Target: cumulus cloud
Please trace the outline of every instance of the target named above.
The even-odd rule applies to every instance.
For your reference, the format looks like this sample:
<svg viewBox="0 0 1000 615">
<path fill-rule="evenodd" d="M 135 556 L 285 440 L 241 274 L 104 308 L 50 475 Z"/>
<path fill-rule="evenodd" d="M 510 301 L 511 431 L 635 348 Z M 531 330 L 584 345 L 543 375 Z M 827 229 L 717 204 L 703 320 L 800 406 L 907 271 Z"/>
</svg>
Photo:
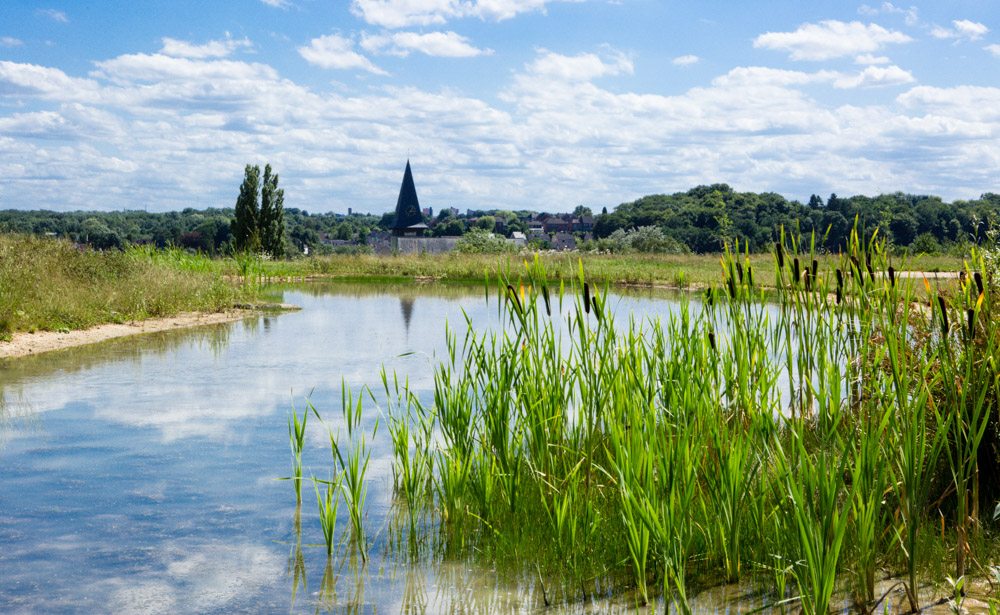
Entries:
<svg viewBox="0 0 1000 615">
<path fill-rule="evenodd" d="M 855 57 L 854 62 L 861 65 L 876 65 L 889 64 L 891 61 L 887 56 L 877 56 L 873 54 L 861 54 Z"/>
<path fill-rule="evenodd" d="M 859 7 L 858 11 L 860 14 L 873 17 L 881 14 L 900 15 L 904 16 L 904 23 L 909 26 L 913 26 L 919 23 L 919 12 L 916 6 L 911 6 L 907 8 L 899 7 L 890 2 L 883 2 L 881 5 L 874 7 L 864 4 Z"/>
<path fill-rule="evenodd" d="M 397 28 L 413 26 L 441 25 L 452 19 L 472 17 L 481 19 L 498 21 L 512 18 L 521 13 L 544 10 L 547 3 L 560 0 L 359 0 L 353 0 L 351 7 L 353 13 L 370 24 L 388 28 Z"/>
<path fill-rule="evenodd" d="M 1000 175 L 1000 89 L 910 87 L 904 91 L 872 88 L 862 103 L 845 104 L 823 94 L 837 88 L 912 84 L 913 75 L 891 64 L 858 66 L 859 72 L 785 70 L 759 66 L 737 67 L 700 86 L 670 94 L 631 88 L 615 78 L 637 70 L 628 56 L 609 47 L 573 55 L 541 48 L 488 99 L 448 89 L 430 90 L 421 87 L 313 88 L 296 83 L 268 65 L 229 58 L 181 58 L 160 54 L 128 54 L 99 61 L 89 75 L 77 76 L 50 67 L 0 61 L 0 90 L 6 100 L 24 104 L 0 109 L 0 199 L 13 207 L 87 208 L 96 203 L 117 209 L 151 203 L 156 210 L 231 204 L 245 161 L 265 158 L 282 171 L 287 207 L 389 210 L 396 201 L 401 161 L 409 153 L 419 162 L 418 187 L 428 204 L 482 204 L 501 200 L 513 208 L 540 208 L 552 203 L 617 203 L 650 193 L 724 181 L 748 190 L 773 190 L 793 197 L 821 192 L 870 192 L 894 188 L 965 198 L 979 194 Z M 343 47 L 357 54 L 356 42 L 345 38 Z"/>
<path fill-rule="evenodd" d="M 213 40 L 199 45 L 186 41 L 166 37 L 162 39 L 163 46 L 160 53 L 168 56 L 199 59 L 206 58 L 219 58 L 228 56 L 238 49 L 252 49 L 252 43 L 248 38 L 234 39 L 227 33 L 225 40 Z"/>
<path fill-rule="evenodd" d="M 276 8 L 285 9 L 290 8 L 291 4 L 290 0 L 259 0 L 264 4 Z"/>
<path fill-rule="evenodd" d="M 61 23 L 69 23 L 69 18 L 65 12 L 59 10 L 48 8 L 50 9 L 37 9 L 36 14 Z"/>
<path fill-rule="evenodd" d="M 930 32 L 933 37 L 940 39 L 951 39 L 973 41 L 980 39 L 989 32 L 989 28 L 981 23 L 968 20 L 952 20 L 952 28 L 936 26 Z"/>
<path fill-rule="evenodd" d="M 895 65 L 885 67 L 877 66 L 869 66 L 857 75 L 842 77 L 834 81 L 834 87 L 845 89 L 864 87 L 896 86 L 912 83 L 916 80 L 911 73 Z"/>
<path fill-rule="evenodd" d="M 570 56 L 556 53 L 542 49 L 539 56 L 527 66 L 527 73 L 534 75 L 564 81 L 589 81 L 599 77 L 633 73 L 634 68 L 633 62 L 621 52 L 612 50 L 603 58 L 593 53 L 586 53 Z"/>
<path fill-rule="evenodd" d="M 406 57 L 412 52 L 419 52 L 431 56 L 457 58 L 470 57 L 493 54 L 492 50 L 478 48 L 472 45 L 467 38 L 451 31 L 426 33 L 404 32 L 386 33 L 374 35 L 364 34 L 361 40 L 361 47 L 370 53 L 395 55 L 401 57 Z"/>
<path fill-rule="evenodd" d="M 354 40 L 334 33 L 317 38 L 312 39 L 308 45 L 298 47 L 299 54 L 309 63 L 326 69 L 349 70 L 360 69 L 380 76 L 389 74 L 374 64 L 368 59 L 354 50 Z"/>
<path fill-rule="evenodd" d="M 0 46 L 5 47 L 15 47 L 23 45 L 23 41 L 17 38 L 8 36 L 0 37 Z"/>
<path fill-rule="evenodd" d="M 994 56 L 1000 58 L 1000 44 L 991 44 L 983 48 Z"/>
<path fill-rule="evenodd" d="M 699 56 L 691 54 L 687 54 L 689 55 L 684 55 L 673 58 L 671 62 L 677 66 L 690 66 L 695 64 L 699 62 L 700 60 Z"/>
<path fill-rule="evenodd" d="M 787 52 L 792 60 L 820 61 L 878 51 L 888 44 L 908 43 L 913 39 L 901 32 L 886 29 L 876 24 L 864 24 L 858 21 L 848 22 L 827 20 L 817 23 L 805 23 L 793 32 L 768 32 L 757 37 L 754 41 L 754 47 Z"/>
</svg>

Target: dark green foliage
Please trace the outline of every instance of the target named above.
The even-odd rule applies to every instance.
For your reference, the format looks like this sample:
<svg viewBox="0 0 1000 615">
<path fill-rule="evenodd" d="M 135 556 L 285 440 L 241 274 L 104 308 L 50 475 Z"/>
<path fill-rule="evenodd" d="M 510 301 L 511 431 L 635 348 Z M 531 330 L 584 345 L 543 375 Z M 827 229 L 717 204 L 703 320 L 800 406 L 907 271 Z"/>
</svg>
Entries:
<svg viewBox="0 0 1000 615">
<path fill-rule="evenodd" d="M 283 203 L 284 191 L 277 188 L 279 175 L 271 173 L 271 168 L 268 163 L 265 167 L 263 183 L 261 190 L 261 203 L 259 225 L 261 244 L 261 249 L 275 258 L 282 258 L 285 252 L 284 245 L 285 228 Z"/>
<path fill-rule="evenodd" d="M 231 226 L 235 249 L 241 251 L 258 252 L 261 248 L 260 221 L 260 206 L 258 202 L 258 191 L 260 170 L 259 166 L 247 164 L 245 170 L 245 176 L 241 185 L 235 208 L 235 214 Z"/>
<path fill-rule="evenodd" d="M 869 234 L 878 229 L 880 236 L 889 239 L 895 251 L 937 252 L 955 245 L 982 239 L 989 221 L 1000 214 L 1000 201 L 985 193 L 979 200 L 945 203 L 939 197 L 893 193 L 875 197 L 857 196 L 842 198 L 832 193 L 825 203 L 815 194 L 806 205 L 772 193 L 736 192 L 726 184 L 715 184 L 668 195 L 650 195 L 633 202 L 620 204 L 612 213 L 603 213 L 595 219 L 594 233 L 597 238 L 608 237 L 617 230 L 651 226 L 659 227 L 666 236 L 684 244 L 696 253 L 717 252 L 737 240 L 752 252 L 766 251 L 771 243 L 777 239 L 780 228 L 797 229 L 804 233 L 816 232 L 820 248 L 830 252 L 840 251 L 847 245 L 855 216 L 861 229 Z"/>
</svg>

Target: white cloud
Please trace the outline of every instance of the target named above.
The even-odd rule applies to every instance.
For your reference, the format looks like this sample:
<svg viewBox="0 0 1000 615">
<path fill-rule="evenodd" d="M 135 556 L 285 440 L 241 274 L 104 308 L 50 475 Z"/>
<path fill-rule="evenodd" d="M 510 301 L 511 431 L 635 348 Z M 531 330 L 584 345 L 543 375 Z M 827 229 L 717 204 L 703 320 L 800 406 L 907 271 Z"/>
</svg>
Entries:
<svg viewBox="0 0 1000 615">
<path fill-rule="evenodd" d="M 843 77 L 834 81 L 834 86 L 843 89 L 848 89 L 862 87 L 874 87 L 903 85 L 913 83 L 915 79 L 911 73 L 895 65 L 885 67 L 877 66 L 869 66 L 857 75 Z"/>
<path fill-rule="evenodd" d="M 275 8 L 288 9 L 291 5 L 290 0 L 260 0 L 264 4 Z"/>
<path fill-rule="evenodd" d="M 62 11 L 54 9 L 37 9 L 36 14 L 43 16 L 57 22 L 64 23 L 68 23 L 69 19 L 66 13 Z"/>
<path fill-rule="evenodd" d="M 382 53 L 404 57 L 415 51 L 431 56 L 458 58 L 493 54 L 492 50 L 478 48 L 472 45 L 467 38 L 451 31 L 445 32 L 433 32 L 422 34 L 411 32 L 386 33 L 375 35 L 363 35 L 360 43 L 362 48 L 371 53 Z"/>
<path fill-rule="evenodd" d="M 973 41 L 980 39 L 989 32 L 989 28 L 981 23 L 968 20 L 953 20 L 951 29 L 939 26 L 935 26 L 930 32 L 933 37 L 940 39 L 951 39 Z"/>
<path fill-rule="evenodd" d="M 904 23 L 909 26 L 915 26 L 919 21 L 919 12 L 916 6 L 912 6 L 905 8 L 899 7 L 890 2 L 884 2 L 876 8 L 868 5 L 861 5 L 858 10 L 860 14 L 868 16 L 876 16 L 882 14 L 902 15 L 904 18 Z"/>
<path fill-rule="evenodd" d="M 828 20 L 817 23 L 809 23 L 803 24 L 793 32 L 768 32 L 757 37 L 753 44 L 755 48 L 763 48 L 787 52 L 793 60 L 820 61 L 878 51 L 888 44 L 896 44 L 910 42 L 911 38 L 902 32 L 888 30 L 876 24 L 864 24 L 858 21 L 848 22 Z"/>
<path fill-rule="evenodd" d="M 23 41 L 17 38 L 8 36 L 0 37 L 0 47 L 15 47 L 23 45 Z"/>
<path fill-rule="evenodd" d="M 876 56 L 873 54 L 861 54 L 855 57 L 854 62 L 861 65 L 876 65 L 889 64 L 891 61 L 887 56 Z"/>
<path fill-rule="evenodd" d="M 498 21 L 512 18 L 521 13 L 537 11 L 543 11 L 548 3 L 560 0 L 353 0 L 351 7 L 353 13 L 370 24 L 388 28 L 398 28 L 417 25 L 422 26 L 443 24 L 452 19 L 473 17 Z"/>
<path fill-rule="evenodd" d="M 599 77 L 633 73 L 634 66 L 631 60 L 620 52 L 610 50 L 604 59 L 594 53 L 584 53 L 573 56 L 562 55 L 542 49 L 538 58 L 527 66 L 527 72 L 533 75 L 564 81 L 589 81 Z"/>
<path fill-rule="evenodd" d="M 388 75 L 385 71 L 374 65 L 371 61 L 354 50 L 354 43 L 352 39 L 335 34 L 331 34 L 314 39 L 306 46 L 298 47 L 299 54 L 308 62 L 322 68 L 344 70 L 360 69 L 379 75 Z"/>
<path fill-rule="evenodd" d="M 693 65 L 699 62 L 701 60 L 697 55 L 690 54 L 684 55 L 673 58 L 671 62 L 677 66 L 688 66 Z"/>
<path fill-rule="evenodd" d="M 226 40 L 213 40 L 199 45 L 186 41 L 166 37 L 162 39 L 163 46 L 160 53 L 168 56 L 197 59 L 210 58 L 219 58 L 228 56 L 238 49 L 244 48 L 248 49 L 252 48 L 252 43 L 248 38 L 238 39 L 233 39 L 227 34 Z"/>
<path fill-rule="evenodd" d="M 989 52 L 996 57 L 1000 58 L 1000 44 L 990 44 L 983 48 Z"/>
</svg>

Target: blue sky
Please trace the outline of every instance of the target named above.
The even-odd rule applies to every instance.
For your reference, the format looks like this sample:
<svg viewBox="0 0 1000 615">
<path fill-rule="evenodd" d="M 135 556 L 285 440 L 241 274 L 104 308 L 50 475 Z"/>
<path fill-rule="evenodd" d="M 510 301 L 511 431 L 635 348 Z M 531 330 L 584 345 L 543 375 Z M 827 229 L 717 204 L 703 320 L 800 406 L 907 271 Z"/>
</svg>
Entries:
<svg viewBox="0 0 1000 615">
<path fill-rule="evenodd" d="M 233 205 L 246 162 L 271 163 L 280 174 L 288 206 L 315 211 L 385 211 L 393 208 L 406 159 L 410 159 L 423 206 L 567 211 L 582 203 L 599 210 L 652 193 L 683 191 L 701 183 L 727 182 L 738 190 L 771 191 L 804 201 L 811 193 L 866 194 L 901 191 L 964 199 L 1000 189 L 1000 4 L 992 0 L 904 3 L 779 0 L 676 2 L 646 0 L 313 0 L 28 2 L 12 0 L 0 7 L 0 208 L 169 210 Z"/>
</svg>

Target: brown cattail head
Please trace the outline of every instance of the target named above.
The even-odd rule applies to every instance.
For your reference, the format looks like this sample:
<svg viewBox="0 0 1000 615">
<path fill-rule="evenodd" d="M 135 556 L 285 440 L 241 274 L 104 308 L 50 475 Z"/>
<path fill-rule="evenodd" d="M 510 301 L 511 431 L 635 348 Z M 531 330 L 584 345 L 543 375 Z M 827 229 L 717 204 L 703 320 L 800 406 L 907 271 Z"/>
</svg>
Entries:
<svg viewBox="0 0 1000 615">
<path fill-rule="evenodd" d="M 746 269 L 747 279 L 748 286 L 753 286 L 753 279 L 752 266 L 748 264 Z"/>
<path fill-rule="evenodd" d="M 778 264 L 779 268 L 784 268 L 784 253 L 783 248 L 780 242 L 775 242 L 775 250 Z"/>
<path fill-rule="evenodd" d="M 708 338 L 709 344 L 712 350 L 715 351 L 717 350 L 716 346 L 716 342 L 714 332 L 710 330 L 708 333 Z"/>
<path fill-rule="evenodd" d="M 546 310 L 547 316 L 551 316 L 551 312 L 550 297 L 549 292 L 547 286 L 543 285 L 542 288 L 542 292 Z"/>
<path fill-rule="evenodd" d="M 981 272 L 977 271 L 973 275 L 979 294 L 982 295 L 984 291 L 984 287 L 983 280 Z"/>
<path fill-rule="evenodd" d="M 730 295 L 731 299 L 736 299 L 737 294 L 735 282 L 732 276 L 728 276 L 726 279 L 727 288 Z"/>
<path fill-rule="evenodd" d="M 837 290 L 841 290 L 843 286 L 843 274 L 842 270 L 838 268 L 836 270 Z"/>
<path fill-rule="evenodd" d="M 519 299 L 517 293 L 512 285 L 508 284 L 507 287 L 509 298 L 514 304 L 516 309 L 518 313 L 522 313 L 522 307 Z"/>
<path fill-rule="evenodd" d="M 938 295 L 938 301 L 941 318 L 940 317 L 941 322 L 942 336 L 947 337 L 950 327 L 947 312 L 947 304 L 943 296 Z"/>
<path fill-rule="evenodd" d="M 809 269 L 804 270 L 804 285 L 807 292 L 811 291 L 811 282 L 812 276 Z"/>
<path fill-rule="evenodd" d="M 818 260 L 814 259 L 813 259 L 811 264 L 812 274 L 813 278 L 817 277 L 818 273 Z"/>
<path fill-rule="evenodd" d="M 793 278 L 796 284 L 799 282 L 801 273 L 800 272 L 800 265 L 799 260 L 796 256 L 793 261 L 792 268 Z"/>
<path fill-rule="evenodd" d="M 838 305 L 842 302 L 843 294 L 842 287 L 838 286 L 836 290 L 836 304 Z"/>
<path fill-rule="evenodd" d="M 742 265 L 740 262 L 736 262 L 736 269 L 738 276 L 739 279 L 739 283 L 742 284 L 744 279 L 744 273 Z"/>
<path fill-rule="evenodd" d="M 894 287 L 895 285 L 895 271 L 893 267 L 889 266 L 887 271 L 890 283 L 890 286 Z"/>
<path fill-rule="evenodd" d="M 967 316 L 968 334 L 970 339 L 974 338 L 975 328 L 975 310 L 968 308 L 967 311 Z"/>
<path fill-rule="evenodd" d="M 583 292 L 583 298 L 585 311 L 588 315 L 591 310 L 591 298 L 590 294 L 589 283 L 584 283 Z"/>
</svg>

